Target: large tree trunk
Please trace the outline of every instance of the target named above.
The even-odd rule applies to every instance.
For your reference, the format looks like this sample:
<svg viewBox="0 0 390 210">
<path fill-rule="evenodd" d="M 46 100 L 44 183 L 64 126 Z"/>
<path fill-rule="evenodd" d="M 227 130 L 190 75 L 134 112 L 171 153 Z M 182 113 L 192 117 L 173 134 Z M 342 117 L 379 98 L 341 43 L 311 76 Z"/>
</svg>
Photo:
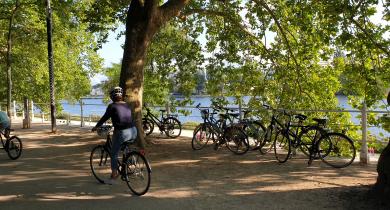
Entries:
<svg viewBox="0 0 390 210">
<path fill-rule="evenodd" d="M 390 203 L 389 199 L 390 197 L 390 140 L 388 144 L 386 147 L 382 152 L 379 158 L 377 166 L 377 170 L 378 174 L 377 181 L 374 186 L 374 191 L 375 195 L 382 199 L 385 203 L 386 202 Z"/>
<path fill-rule="evenodd" d="M 126 101 L 130 104 L 136 124 L 138 132 L 138 142 L 140 147 L 144 148 L 146 143 L 144 137 L 142 122 L 143 86 L 144 76 L 143 68 L 144 68 L 147 49 L 153 37 L 161 27 L 164 24 L 172 18 L 178 15 L 180 10 L 190 1 L 188 0 L 173 0 L 167 1 L 164 5 L 159 6 L 160 0 L 132 0 L 127 13 L 126 28 L 126 33 L 123 58 L 122 63 L 120 79 L 120 85 L 125 91 L 126 97 Z"/>
<path fill-rule="evenodd" d="M 152 23 L 152 18 L 153 12 L 151 8 L 147 7 L 137 0 L 133 0 L 128 11 L 126 26 L 126 34 L 120 79 L 120 85 L 125 91 L 126 101 L 130 104 L 138 132 L 138 143 L 141 148 L 145 148 L 145 143 L 142 125 L 142 110 L 143 88 L 144 73 L 143 70 L 144 67 L 147 49 L 153 36 L 157 30 L 158 26 Z"/>
</svg>

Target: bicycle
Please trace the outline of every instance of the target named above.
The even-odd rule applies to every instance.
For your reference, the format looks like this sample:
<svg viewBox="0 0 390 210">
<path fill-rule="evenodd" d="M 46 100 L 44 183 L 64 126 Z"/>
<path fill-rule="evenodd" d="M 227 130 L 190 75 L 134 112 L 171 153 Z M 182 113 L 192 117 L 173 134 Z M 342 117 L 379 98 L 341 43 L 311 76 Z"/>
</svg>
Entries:
<svg viewBox="0 0 390 210">
<path fill-rule="evenodd" d="M 334 132 L 330 131 L 325 127 L 326 123 L 326 119 L 320 119 L 314 118 L 312 119 L 318 123 L 315 125 L 307 126 L 301 134 L 302 135 L 298 138 L 302 141 L 306 142 L 310 142 L 313 144 L 309 148 L 309 158 L 308 165 L 311 165 L 312 161 L 316 159 L 320 159 L 326 164 L 335 168 L 341 168 L 349 166 L 354 160 L 356 156 L 356 149 L 353 142 L 349 137 L 342 133 Z"/>
<path fill-rule="evenodd" d="M 122 143 L 120 153 L 121 158 L 118 158 L 118 171 L 120 175 L 121 180 L 126 182 L 128 186 L 132 193 L 138 196 L 144 195 L 148 190 L 150 186 L 151 178 L 151 168 L 149 163 L 145 156 L 136 148 L 133 145 L 132 138 Z M 105 125 L 107 126 L 102 126 L 97 129 L 98 135 L 105 138 L 106 140 L 105 144 L 95 146 L 91 151 L 90 160 L 90 165 L 92 172 L 94 176 L 99 182 L 105 184 L 104 179 L 110 176 L 111 172 L 111 148 L 112 142 L 110 133 L 112 126 Z"/>
<path fill-rule="evenodd" d="M 263 106 L 264 108 L 272 110 L 271 120 L 270 123 L 265 130 L 265 131 L 262 137 L 260 137 L 261 141 L 260 145 L 259 146 L 259 150 L 261 154 L 265 154 L 275 148 L 275 144 L 274 140 L 276 140 L 277 134 L 284 128 L 285 128 L 286 123 L 291 119 L 287 119 L 287 122 L 282 122 L 282 120 L 278 119 L 281 116 L 276 113 L 282 113 L 280 114 L 284 115 L 288 114 L 284 111 L 278 110 L 272 108 L 268 105 L 264 104 Z M 280 162 L 284 162 L 288 160 L 283 157 L 279 157 L 275 150 L 275 155 L 276 159 Z"/>
<path fill-rule="evenodd" d="M 242 154 L 246 153 L 249 149 L 248 137 L 246 135 L 241 129 L 235 126 L 230 126 L 226 125 L 226 118 L 223 118 L 222 125 L 219 125 L 217 120 L 214 118 L 210 118 L 210 113 L 209 109 L 201 109 L 199 104 L 195 107 L 200 110 L 202 118 L 204 122 L 200 124 L 194 132 L 191 144 L 194 150 L 199 150 L 203 148 L 207 144 L 210 139 L 215 143 L 214 148 L 218 149 L 219 145 L 225 144 L 227 148 L 231 151 L 236 154 Z"/>
<path fill-rule="evenodd" d="M 180 121 L 175 117 L 173 115 L 169 115 L 165 118 L 164 115 L 165 110 L 160 110 L 161 114 L 161 118 L 160 119 L 154 115 L 148 107 L 145 107 L 145 108 L 147 112 L 145 116 L 142 119 L 144 134 L 149 135 L 153 132 L 154 128 L 154 124 L 155 125 L 159 128 L 161 135 L 164 131 L 168 137 L 173 138 L 180 136 L 182 130 Z"/>
<path fill-rule="evenodd" d="M 16 136 L 10 136 L 12 130 L 14 129 L 6 128 L 5 129 L 0 131 L 0 138 L 2 146 L 1 150 L 2 149 L 3 149 L 7 152 L 8 156 L 11 160 L 15 160 L 19 158 L 21 156 L 22 150 L 22 141 Z M 3 139 L 3 137 L 5 139 L 5 143 Z"/>
<path fill-rule="evenodd" d="M 256 120 L 248 117 L 248 114 L 252 111 L 250 110 L 244 110 L 244 115 L 243 119 L 239 120 L 236 126 L 240 126 L 246 134 L 248 137 L 249 144 L 250 150 L 256 150 L 260 148 L 261 139 L 264 137 L 266 130 L 265 126 L 264 126 L 260 120 Z"/>
<path fill-rule="evenodd" d="M 356 155 L 356 150 L 352 140 L 344 134 L 335 132 L 329 132 L 325 127 L 326 119 L 322 119 L 314 118 L 313 120 L 318 123 L 315 125 L 302 125 L 303 121 L 308 117 L 299 114 L 294 116 L 299 120 L 295 133 L 291 128 L 291 115 L 283 111 L 284 115 L 288 116 L 287 123 L 284 125 L 277 121 L 276 118 L 271 120 L 271 126 L 275 121 L 278 126 L 277 131 L 273 137 L 274 139 L 273 145 L 275 156 L 278 162 L 283 163 L 292 157 L 291 152 L 291 147 L 300 149 L 305 155 L 309 157 L 308 165 L 310 165 L 314 159 L 320 159 L 326 164 L 336 168 L 341 168 L 346 167 L 352 163 Z"/>
</svg>

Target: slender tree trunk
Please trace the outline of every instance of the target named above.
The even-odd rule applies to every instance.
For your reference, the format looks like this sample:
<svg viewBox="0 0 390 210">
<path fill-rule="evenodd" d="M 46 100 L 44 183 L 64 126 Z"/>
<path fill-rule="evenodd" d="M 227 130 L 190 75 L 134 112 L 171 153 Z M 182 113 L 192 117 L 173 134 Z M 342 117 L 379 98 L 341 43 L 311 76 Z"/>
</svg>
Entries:
<svg viewBox="0 0 390 210">
<path fill-rule="evenodd" d="M 7 52 L 6 57 L 7 85 L 7 114 L 10 119 L 12 115 L 11 111 L 12 93 L 12 76 L 11 78 L 12 72 L 12 66 L 11 68 L 12 62 L 12 31 L 14 22 L 15 14 L 19 4 L 19 1 L 17 0 L 13 9 L 10 15 L 9 20 L 8 32 L 7 41 Z"/>
</svg>

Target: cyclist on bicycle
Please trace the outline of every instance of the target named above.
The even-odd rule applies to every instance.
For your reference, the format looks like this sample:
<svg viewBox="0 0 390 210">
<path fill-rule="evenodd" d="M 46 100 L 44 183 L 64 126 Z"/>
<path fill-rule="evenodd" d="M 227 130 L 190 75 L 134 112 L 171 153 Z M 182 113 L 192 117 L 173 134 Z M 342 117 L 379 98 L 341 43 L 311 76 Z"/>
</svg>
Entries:
<svg viewBox="0 0 390 210">
<path fill-rule="evenodd" d="M 6 129 L 6 128 L 10 128 L 10 121 L 7 114 L 5 112 L 1 111 L 0 112 L 0 131 L 2 131 Z"/>
<path fill-rule="evenodd" d="M 120 87 L 114 87 L 110 92 L 110 97 L 113 103 L 109 104 L 104 115 L 103 115 L 94 128 L 91 130 L 94 131 L 110 118 L 111 118 L 114 129 L 112 140 L 111 159 L 111 171 L 112 171 L 110 179 L 106 182 L 111 185 L 115 179 L 119 176 L 118 171 L 118 154 L 122 143 L 127 140 L 135 140 L 137 136 L 137 130 L 133 121 L 132 116 L 131 110 L 129 106 L 123 99 L 123 89 Z"/>
</svg>

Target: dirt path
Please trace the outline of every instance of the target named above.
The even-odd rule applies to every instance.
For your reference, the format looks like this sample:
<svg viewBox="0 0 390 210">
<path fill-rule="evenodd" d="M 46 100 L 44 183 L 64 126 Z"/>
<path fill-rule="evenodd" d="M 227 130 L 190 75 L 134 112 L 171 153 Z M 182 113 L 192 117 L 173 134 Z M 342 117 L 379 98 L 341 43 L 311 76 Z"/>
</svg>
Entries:
<svg viewBox="0 0 390 210">
<path fill-rule="evenodd" d="M 371 202 L 365 201 L 368 185 L 374 184 L 376 176 L 375 164 L 363 167 L 356 163 L 346 169 L 333 169 L 317 161 L 310 167 L 306 167 L 306 160 L 295 158 L 282 165 L 276 163 L 272 155 L 261 156 L 256 152 L 250 152 L 242 156 L 234 155 L 225 148 L 215 152 L 211 146 L 199 151 L 192 151 L 190 144 L 190 138 L 184 137 L 172 140 L 156 135 L 151 138 L 151 143 L 148 148 L 148 157 L 152 166 L 152 182 L 150 190 L 145 196 L 139 197 L 132 196 L 124 182 L 113 186 L 98 184 L 91 174 L 89 166 L 89 155 L 92 148 L 103 141 L 87 129 L 60 126 L 57 134 L 53 135 L 49 133 L 50 129 L 48 125 L 34 124 L 32 129 L 24 130 L 18 129 L 14 132 L 21 137 L 24 144 L 24 150 L 21 158 L 15 161 L 9 160 L 4 150 L 0 151 L 0 210 L 13 209 L 94 209 L 208 209 L 372 209 Z"/>
</svg>

